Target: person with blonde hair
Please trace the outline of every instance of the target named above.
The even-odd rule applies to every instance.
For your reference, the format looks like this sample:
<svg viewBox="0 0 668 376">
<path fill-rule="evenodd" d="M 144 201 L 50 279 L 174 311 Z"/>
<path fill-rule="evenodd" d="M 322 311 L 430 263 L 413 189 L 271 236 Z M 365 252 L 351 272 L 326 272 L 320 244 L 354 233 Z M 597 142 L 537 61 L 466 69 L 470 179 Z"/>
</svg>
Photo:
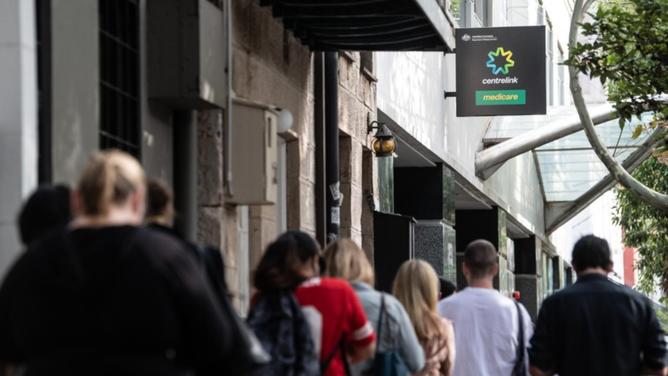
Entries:
<svg viewBox="0 0 668 376">
<path fill-rule="evenodd" d="M 345 279 L 351 284 L 362 304 L 369 320 L 376 330 L 377 336 L 377 353 L 397 353 L 404 364 L 396 368 L 404 367 L 405 372 L 417 372 L 423 368 L 425 361 L 424 352 L 418 341 L 410 319 L 400 302 L 390 295 L 377 291 L 372 287 L 374 283 L 374 275 L 373 270 L 363 250 L 353 241 L 349 239 L 340 239 L 330 244 L 324 251 L 325 271 L 326 276 Z M 378 366 L 371 359 L 352 366 L 352 375 L 373 375 Z"/>
<path fill-rule="evenodd" d="M 412 322 L 418 338 L 426 356 L 426 366 L 415 375 L 426 376 L 450 376 L 455 362 L 455 353 L 454 332 L 451 322 L 439 316 L 436 308 L 439 294 L 439 281 L 435 271 L 428 263 L 422 260 L 408 260 L 402 264 L 398 271 L 393 284 L 393 293 L 405 308 Z"/>
<path fill-rule="evenodd" d="M 24 365 L 29 375 L 75 374 L 116 375 L 141 374 L 184 375 L 194 371 L 198 374 L 223 374 L 234 356 L 228 333 L 232 324 L 223 319 L 212 293 L 194 260 L 176 239 L 142 227 L 145 208 L 146 179 L 142 168 L 136 159 L 122 151 L 112 150 L 94 153 L 83 170 L 73 195 L 74 220 L 68 227 L 32 244 L 10 270 L 0 289 L 0 362 Z"/>
</svg>

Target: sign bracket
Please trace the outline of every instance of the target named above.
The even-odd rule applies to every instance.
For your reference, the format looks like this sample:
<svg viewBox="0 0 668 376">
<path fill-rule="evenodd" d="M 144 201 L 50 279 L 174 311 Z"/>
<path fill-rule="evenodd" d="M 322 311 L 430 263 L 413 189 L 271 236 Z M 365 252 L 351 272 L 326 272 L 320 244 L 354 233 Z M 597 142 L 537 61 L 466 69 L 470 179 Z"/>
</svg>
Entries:
<svg viewBox="0 0 668 376">
<path fill-rule="evenodd" d="M 456 96 L 457 92 L 455 91 L 444 91 L 444 98 L 456 98 L 457 94 Z"/>
</svg>

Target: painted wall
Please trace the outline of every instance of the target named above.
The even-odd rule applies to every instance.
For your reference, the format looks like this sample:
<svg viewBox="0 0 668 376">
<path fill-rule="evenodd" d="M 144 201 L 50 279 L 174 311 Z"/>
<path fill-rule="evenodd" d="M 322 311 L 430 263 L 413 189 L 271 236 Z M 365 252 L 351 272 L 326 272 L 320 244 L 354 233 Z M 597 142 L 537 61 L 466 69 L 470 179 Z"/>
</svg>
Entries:
<svg viewBox="0 0 668 376">
<path fill-rule="evenodd" d="M 4 277 L 5 272 L 12 263 L 19 251 L 19 246 L 17 230 L 14 226 L 20 203 L 37 184 L 37 104 L 35 28 L 34 17 L 34 2 L 22 0 L 5 0 L 0 3 L 0 170 L 2 174 L 0 181 L 0 280 Z"/>
<path fill-rule="evenodd" d="M 98 3 L 85 0 L 54 0 L 52 6 L 52 142 L 53 182 L 74 184 L 90 153 L 98 148 L 99 142 L 99 55 Z"/>
<path fill-rule="evenodd" d="M 556 247 L 559 254 L 566 260 L 571 261 L 571 255 L 574 244 L 581 237 L 585 235 L 592 234 L 607 240 L 610 246 L 612 258 L 614 265 L 614 273 L 610 276 L 620 282 L 624 281 L 625 274 L 624 265 L 624 250 L 622 242 L 622 231 L 620 227 L 612 222 L 612 215 L 616 201 L 613 191 L 608 191 L 593 203 L 554 232 L 551 237 L 552 242 Z"/>
<path fill-rule="evenodd" d="M 454 98 L 444 99 L 444 91 L 454 91 L 454 58 L 436 52 L 412 52 L 408 53 L 375 53 L 378 82 L 377 107 L 451 167 L 532 231 L 543 233 L 543 201 L 532 155 L 526 154 L 506 163 L 492 178 L 485 182 L 476 177 L 474 164 L 476 153 L 482 146 L 481 141 L 492 118 L 483 117 L 457 118 Z"/>
</svg>

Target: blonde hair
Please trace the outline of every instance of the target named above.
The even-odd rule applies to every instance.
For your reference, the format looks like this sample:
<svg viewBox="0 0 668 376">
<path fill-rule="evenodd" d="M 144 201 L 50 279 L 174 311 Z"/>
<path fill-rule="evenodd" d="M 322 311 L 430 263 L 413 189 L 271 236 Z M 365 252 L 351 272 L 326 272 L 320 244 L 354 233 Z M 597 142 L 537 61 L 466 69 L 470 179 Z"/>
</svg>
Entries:
<svg viewBox="0 0 668 376">
<path fill-rule="evenodd" d="M 373 286 L 374 280 L 374 273 L 365 253 L 355 242 L 349 239 L 340 239 L 330 243 L 324 251 L 325 271 L 326 276 L 341 278 L 348 280 L 350 282 L 363 282 Z"/>
<path fill-rule="evenodd" d="M 107 150 L 94 153 L 90 158 L 80 177 L 77 188 L 80 199 L 80 208 L 83 214 L 93 216 L 107 215 L 112 205 L 120 205 L 128 199 L 131 194 L 141 189 L 145 189 L 146 181 L 143 169 L 135 158 L 124 152 L 117 150 Z"/>
<path fill-rule="evenodd" d="M 424 342 L 437 335 L 443 335 L 443 327 L 441 323 L 441 319 L 436 311 L 439 287 L 439 281 L 435 271 L 428 263 L 422 260 L 408 260 L 402 264 L 398 271 L 393 284 L 393 294 L 402 304 L 406 310 L 410 318 L 419 339 Z"/>
</svg>

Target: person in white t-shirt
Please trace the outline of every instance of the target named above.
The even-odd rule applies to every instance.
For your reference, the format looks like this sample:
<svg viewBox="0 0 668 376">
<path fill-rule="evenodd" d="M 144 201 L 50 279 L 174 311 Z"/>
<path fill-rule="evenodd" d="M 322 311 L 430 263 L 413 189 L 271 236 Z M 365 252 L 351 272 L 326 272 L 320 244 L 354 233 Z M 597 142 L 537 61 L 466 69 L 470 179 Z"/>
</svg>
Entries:
<svg viewBox="0 0 668 376">
<path fill-rule="evenodd" d="M 493 289 L 493 280 L 499 269 L 497 252 L 493 244 L 485 240 L 475 240 L 466 247 L 463 265 L 463 273 L 469 286 L 438 304 L 438 313 L 453 322 L 455 334 L 455 343 L 457 356 L 453 376 L 510 376 L 518 373 L 528 375 L 528 358 L 526 350 L 533 331 L 530 317 L 522 305 L 516 306 L 514 301 Z M 523 326 L 523 340 L 519 340 L 520 324 L 518 317 L 521 311 Z M 519 346 L 522 341 L 524 345 L 523 359 L 518 359 Z"/>
</svg>

